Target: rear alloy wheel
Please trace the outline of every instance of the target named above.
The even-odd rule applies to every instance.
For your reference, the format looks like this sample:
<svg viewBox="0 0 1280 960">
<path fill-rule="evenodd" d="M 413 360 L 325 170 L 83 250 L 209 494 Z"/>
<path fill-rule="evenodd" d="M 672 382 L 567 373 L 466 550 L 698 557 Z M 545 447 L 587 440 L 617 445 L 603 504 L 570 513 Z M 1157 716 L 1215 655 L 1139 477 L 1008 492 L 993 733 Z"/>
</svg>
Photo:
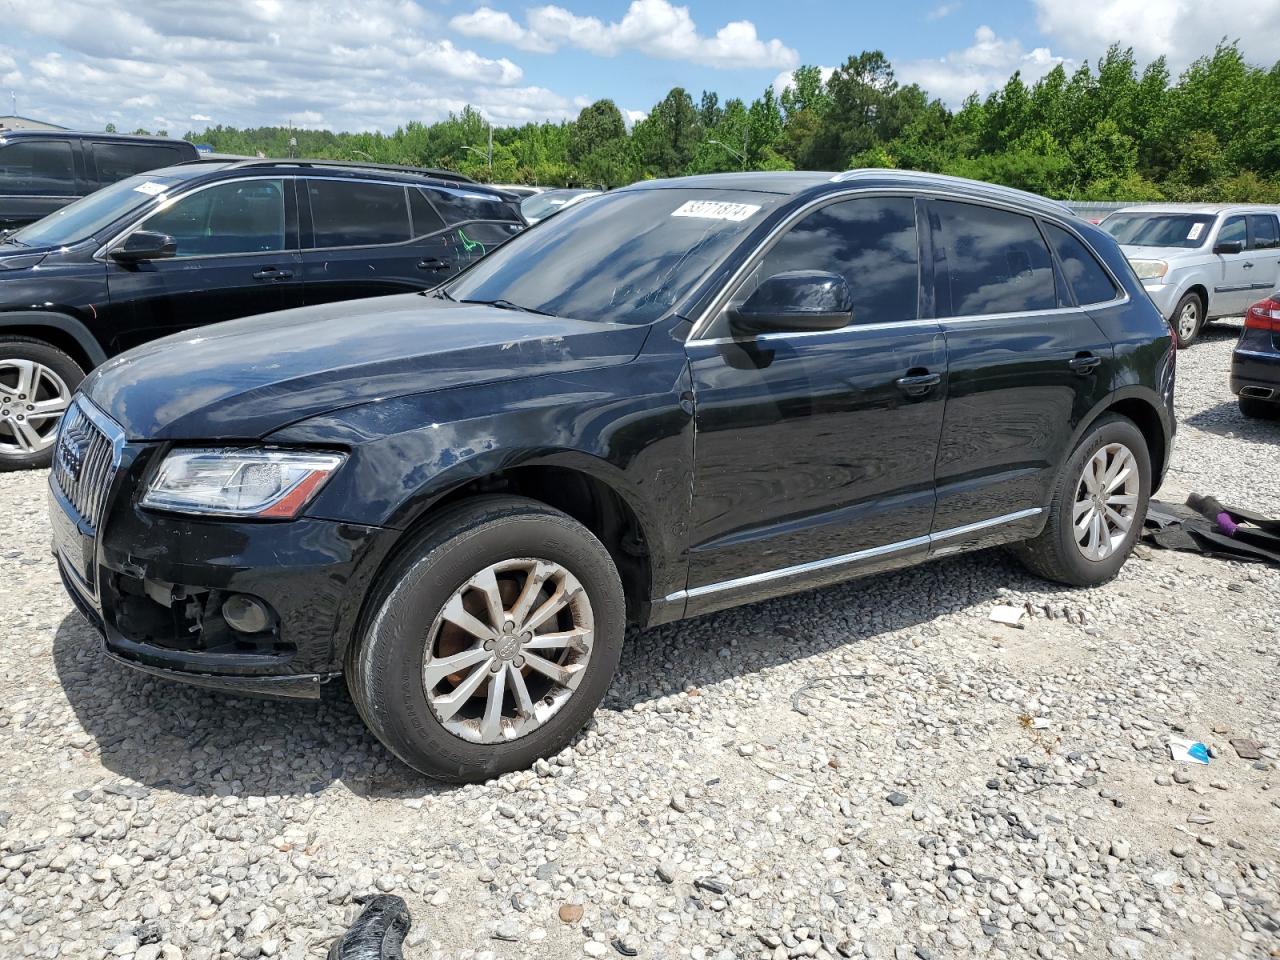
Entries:
<svg viewBox="0 0 1280 960">
<path fill-rule="evenodd" d="M 0 469 L 9 470 L 49 466 L 59 422 L 84 374 L 74 360 L 52 346 L 24 338 L 2 338 L 0 342 Z"/>
<path fill-rule="evenodd" d="M 1053 491 L 1045 527 L 1039 536 L 1015 547 L 1020 559 L 1035 573 L 1047 579 L 1078 586 L 1096 586 L 1113 578 L 1131 553 L 1144 524 L 1151 487 L 1152 471 L 1146 438 L 1131 420 L 1109 413 L 1092 425 L 1063 465 Z"/>
<path fill-rule="evenodd" d="M 385 572 L 370 599 L 365 627 L 347 652 L 345 673 L 349 690 L 366 724 L 392 752 L 420 772 L 449 781 L 478 781 L 530 766 L 536 759 L 558 752 L 573 739 L 603 698 L 619 660 L 625 626 L 625 605 L 621 582 L 609 552 L 588 529 L 566 515 L 531 499 L 490 495 L 445 508 Z"/>
<path fill-rule="evenodd" d="M 1187 347 L 1196 339 L 1204 322 L 1205 308 L 1199 296 L 1195 293 L 1188 293 L 1181 298 L 1175 309 L 1173 317 L 1173 326 L 1178 348 L 1182 349 Z"/>
</svg>

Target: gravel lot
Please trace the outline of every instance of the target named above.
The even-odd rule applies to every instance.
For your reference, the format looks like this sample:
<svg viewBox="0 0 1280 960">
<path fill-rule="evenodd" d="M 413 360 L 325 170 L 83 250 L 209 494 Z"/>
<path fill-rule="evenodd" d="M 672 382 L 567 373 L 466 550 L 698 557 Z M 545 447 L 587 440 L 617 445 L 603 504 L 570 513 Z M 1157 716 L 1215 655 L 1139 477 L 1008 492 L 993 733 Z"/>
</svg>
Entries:
<svg viewBox="0 0 1280 960">
<path fill-rule="evenodd" d="M 104 661 L 92 633 L 62 594 L 48 550 L 44 473 L 7 474 L 0 485 L 4 570 L 0 665 L 0 957 L 320 958 L 369 894 L 387 890 L 405 896 L 415 917 L 406 958 L 745 957 L 1280 957 L 1280 696 L 1277 685 L 1280 573 L 1266 568 L 1145 550 L 1102 590 L 1062 590 L 1031 578 L 999 551 L 970 556 L 634 635 L 595 726 L 554 761 L 482 786 L 451 788 L 420 780 L 373 741 L 339 690 L 318 706 L 239 699 L 149 679 Z M 1271 514 L 1280 513 L 1280 425 L 1242 421 L 1225 383 L 1236 328 L 1228 322 L 1179 358 L 1179 441 L 1165 500 L 1196 490 Z M 1173 765 L 1165 748 L 1168 735 L 1205 740 L 1216 755 L 1210 767 Z M 987 621 L 993 603 L 1028 604 L 1036 613 L 1018 630 Z M 1241 759 L 1227 741 L 1242 736 L 1270 744 L 1259 761 Z"/>
</svg>

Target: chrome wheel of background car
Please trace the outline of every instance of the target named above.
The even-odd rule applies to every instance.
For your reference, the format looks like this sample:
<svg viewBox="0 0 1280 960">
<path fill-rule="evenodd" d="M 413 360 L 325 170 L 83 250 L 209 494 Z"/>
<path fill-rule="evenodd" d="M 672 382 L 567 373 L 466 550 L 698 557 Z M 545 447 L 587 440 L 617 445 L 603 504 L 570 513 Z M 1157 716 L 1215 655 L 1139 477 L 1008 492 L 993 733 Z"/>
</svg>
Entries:
<svg viewBox="0 0 1280 960">
<path fill-rule="evenodd" d="M 0 453 L 15 454 L 37 453 L 48 448 L 55 440 L 58 422 L 70 403 L 71 391 L 61 377 L 50 368 L 29 359 L 0 359 Z"/>
<path fill-rule="evenodd" d="M 1183 306 L 1177 317 L 1177 327 L 1179 336 L 1184 342 L 1193 339 L 1198 329 L 1200 317 L 1200 309 L 1198 301 L 1190 299 Z"/>
<path fill-rule="evenodd" d="M 1129 533 L 1137 510 L 1140 490 L 1140 479 L 1137 461 L 1129 448 L 1121 443 L 1109 443 L 1098 450 L 1085 464 L 1077 489 L 1072 515 L 1073 529 L 1077 546 L 1086 558 L 1093 561 L 1103 561 L 1122 546 Z"/>
<path fill-rule="evenodd" d="M 511 742 L 543 725 L 566 704 L 581 681 L 592 653 L 594 622 L 590 600 L 578 580 L 563 566 L 534 557 L 502 561 L 478 572 L 452 594 L 431 627 L 423 667 L 423 682 L 429 705 L 447 731 L 474 744 Z"/>
</svg>

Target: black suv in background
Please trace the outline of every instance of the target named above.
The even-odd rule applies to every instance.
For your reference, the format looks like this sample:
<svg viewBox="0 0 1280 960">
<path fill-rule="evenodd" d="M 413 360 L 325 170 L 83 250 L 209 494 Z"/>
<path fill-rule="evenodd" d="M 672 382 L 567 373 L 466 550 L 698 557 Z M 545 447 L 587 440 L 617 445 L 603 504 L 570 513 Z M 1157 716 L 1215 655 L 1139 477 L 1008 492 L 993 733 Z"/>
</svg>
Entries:
<svg viewBox="0 0 1280 960">
<path fill-rule="evenodd" d="M 189 163 L 122 180 L 0 240 L 0 469 L 48 464 L 57 422 L 85 372 L 112 355 L 156 338 L 206 324 L 289 308 L 434 287 L 524 227 L 517 198 L 448 173 L 313 162 L 252 160 Z"/>
<path fill-rule="evenodd" d="M 136 174 L 197 159 L 198 151 L 187 141 L 159 137 L 43 130 L 0 130 L 0 231 L 11 230 L 36 221 L 82 196 Z"/>
<path fill-rule="evenodd" d="M 1052 201 L 969 181 L 885 171 L 721 175 L 637 184 L 571 207 L 503 246 L 436 291 L 253 317 L 131 351 L 92 373 L 63 423 L 51 473 L 50 506 L 56 556 L 68 591 L 118 660 L 162 676 L 227 688 L 309 697 L 341 674 L 368 726 L 410 766 L 440 777 L 484 780 L 565 746 L 609 687 L 627 624 L 652 625 L 978 547 L 1013 543 L 1032 571 L 1067 584 L 1095 585 L 1115 575 L 1130 553 L 1171 453 L 1175 351 L 1171 332 L 1111 238 Z"/>
</svg>

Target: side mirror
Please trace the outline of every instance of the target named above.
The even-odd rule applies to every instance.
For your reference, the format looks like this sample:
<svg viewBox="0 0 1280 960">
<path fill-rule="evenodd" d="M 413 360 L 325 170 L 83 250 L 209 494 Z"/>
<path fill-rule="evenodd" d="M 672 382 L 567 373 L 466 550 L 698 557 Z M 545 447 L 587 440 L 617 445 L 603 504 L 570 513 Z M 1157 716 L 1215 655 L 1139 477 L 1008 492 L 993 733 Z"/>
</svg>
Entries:
<svg viewBox="0 0 1280 960">
<path fill-rule="evenodd" d="M 752 335 L 770 332 L 795 332 L 833 330 L 845 327 L 852 321 L 852 297 L 846 280 L 840 275 L 826 272 L 797 270 L 776 274 L 766 279 L 739 307 L 731 309 L 728 314 L 731 328 L 737 334 Z"/>
<path fill-rule="evenodd" d="M 1238 241 L 1232 241 L 1220 242 L 1216 244 L 1213 250 L 1213 254 L 1237 254 L 1242 252 L 1244 248 L 1244 242 Z"/>
<path fill-rule="evenodd" d="M 178 251 L 175 239 L 171 236 L 154 231 L 138 230 L 129 235 L 124 242 L 109 252 L 112 259 L 123 264 L 132 264 L 144 261 L 174 257 Z"/>
</svg>

